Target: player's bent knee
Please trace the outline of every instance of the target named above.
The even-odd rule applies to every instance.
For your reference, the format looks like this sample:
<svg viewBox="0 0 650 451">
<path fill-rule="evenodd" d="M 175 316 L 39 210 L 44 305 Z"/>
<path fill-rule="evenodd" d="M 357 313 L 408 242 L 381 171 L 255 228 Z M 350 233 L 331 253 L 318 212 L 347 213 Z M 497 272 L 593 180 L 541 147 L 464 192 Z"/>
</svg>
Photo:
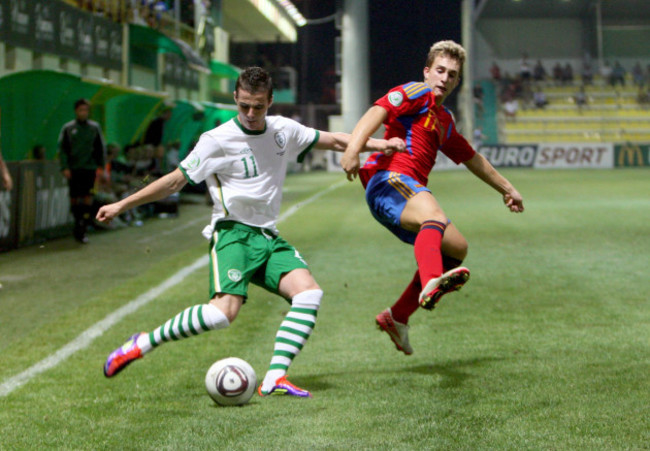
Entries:
<svg viewBox="0 0 650 451">
<path fill-rule="evenodd" d="M 218 294 L 210 300 L 210 304 L 216 307 L 223 313 L 231 324 L 236 318 L 243 302 L 243 297 L 238 295 L 222 294 Z"/>
</svg>

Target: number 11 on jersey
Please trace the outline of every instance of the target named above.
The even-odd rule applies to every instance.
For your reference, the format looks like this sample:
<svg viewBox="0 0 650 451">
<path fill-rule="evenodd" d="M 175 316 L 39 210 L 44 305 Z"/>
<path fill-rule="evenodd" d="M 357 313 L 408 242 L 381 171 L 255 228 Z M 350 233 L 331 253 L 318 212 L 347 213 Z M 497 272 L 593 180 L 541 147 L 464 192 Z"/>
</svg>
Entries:
<svg viewBox="0 0 650 451">
<path fill-rule="evenodd" d="M 245 179 L 258 176 L 257 166 L 256 164 L 255 157 L 252 155 L 247 156 L 249 157 L 245 157 L 241 158 L 242 163 L 243 161 L 245 172 Z M 251 174 L 249 170 L 249 166 L 247 160 L 249 158 L 252 166 L 253 173 Z"/>
</svg>

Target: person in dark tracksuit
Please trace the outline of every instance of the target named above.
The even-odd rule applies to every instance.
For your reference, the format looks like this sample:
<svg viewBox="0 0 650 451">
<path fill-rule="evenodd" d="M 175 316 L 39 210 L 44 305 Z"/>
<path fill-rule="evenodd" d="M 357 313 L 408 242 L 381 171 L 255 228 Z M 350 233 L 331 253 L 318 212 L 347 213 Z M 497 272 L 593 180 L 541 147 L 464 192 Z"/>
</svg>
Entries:
<svg viewBox="0 0 650 451">
<path fill-rule="evenodd" d="M 58 141 L 59 147 L 59 155 L 62 174 L 68 180 L 71 211 L 74 217 L 73 237 L 81 243 L 87 243 L 86 231 L 88 223 L 94 215 L 92 214 L 93 196 L 92 192 L 94 188 L 97 171 L 101 172 L 104 165 L 105 147 L 101 129 L 98 123 L 89 119 L 90 103 L 87 99 L 79 99 L 74 103 L 75 119 L 63 125 Z"/>
</svg>

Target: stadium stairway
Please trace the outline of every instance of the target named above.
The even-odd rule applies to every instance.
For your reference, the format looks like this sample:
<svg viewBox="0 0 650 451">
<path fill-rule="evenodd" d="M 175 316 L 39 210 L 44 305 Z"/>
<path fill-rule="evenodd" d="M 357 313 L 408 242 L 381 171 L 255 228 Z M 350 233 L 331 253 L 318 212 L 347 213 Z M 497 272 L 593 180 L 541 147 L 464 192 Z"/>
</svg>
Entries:
<svg viewBox="0 0 650 451">
<path fill-rule="evenodd" d="M 543 109 L 534 108 L 530 106 L 520 109 L 515 120 L 506 120 L 503 114 L 498 115 L 499 119 L 501 142 L 513 144 L 556 142 L 587 142 L 592 143 L 617 142 L 650 143 L 650 109 L 641 107 L 637 102 L 637 88 L 629 81 L 623 86 L 613 87 L 596 78 L 593 85 L 586 86 L 587 105 L 580 107 L 576 104 L 574 98 L 580 87 L 579 81 L 571 85 L 557 86 L 545 81 L 541 86 L 547 97 L 549 104 Z"/>
</svg>

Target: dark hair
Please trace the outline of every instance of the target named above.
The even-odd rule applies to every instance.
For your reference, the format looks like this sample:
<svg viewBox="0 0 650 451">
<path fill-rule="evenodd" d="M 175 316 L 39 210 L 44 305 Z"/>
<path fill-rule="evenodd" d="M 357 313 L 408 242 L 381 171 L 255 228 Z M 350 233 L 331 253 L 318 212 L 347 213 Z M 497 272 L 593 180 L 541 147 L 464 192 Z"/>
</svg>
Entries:
<svg viewBox="0 0 650 451">
<path fill-rule="evenodd" d="M 84 105 L 90 107 L 90 103 L 87 99 L 83 98 L 79 99 L 74 103 L 74 109 L 76 110 L 79 106 Z"/>
<path fill-rule="evenodd" d="M 260 92 L 267 92 L 269 100 L 272 98 L 273 92 L 272 78 L 268 72 L 261 68 L 253 66 L 255 67 L 249 67 L 243 70 L 237 78 L 235 90 L 236 92 L 241 89 L 254 94 Z"/>
</svg>

